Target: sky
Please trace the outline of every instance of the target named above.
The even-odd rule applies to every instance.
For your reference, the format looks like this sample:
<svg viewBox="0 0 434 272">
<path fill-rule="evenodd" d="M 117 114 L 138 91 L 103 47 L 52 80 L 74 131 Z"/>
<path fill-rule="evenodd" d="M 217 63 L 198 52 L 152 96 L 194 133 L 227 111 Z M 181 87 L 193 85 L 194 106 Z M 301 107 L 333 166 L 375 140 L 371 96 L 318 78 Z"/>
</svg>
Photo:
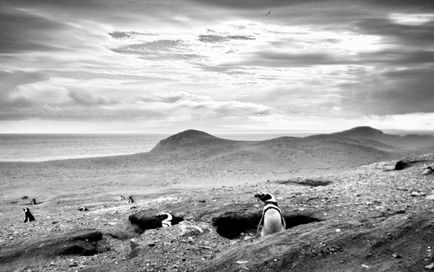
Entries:
<svg viewBox="0 0 434 272">
<path fill-rule="evenodd" d="M 172 133 L 188 129 L 198 129 L 213 133 L 341 130 L 366 125 L 385 130 L 434 130 L 434 0 L 353 0 L 135 0 L 1 0 L 0 5 L 0 133 Z"/>
</svg>

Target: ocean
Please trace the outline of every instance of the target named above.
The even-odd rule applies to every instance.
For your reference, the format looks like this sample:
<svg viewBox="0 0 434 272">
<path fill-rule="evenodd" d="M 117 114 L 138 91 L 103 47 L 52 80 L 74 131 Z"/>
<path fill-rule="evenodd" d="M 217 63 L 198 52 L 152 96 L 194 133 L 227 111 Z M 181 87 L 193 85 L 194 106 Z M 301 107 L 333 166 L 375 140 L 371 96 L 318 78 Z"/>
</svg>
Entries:
<svg viewBox="0 0 434 272">
<path fill-rule="evenodd" d="M 166 138 L 171 135 L 157 134 L 0 134 L 0 161 L 6 161 L 35 162 L 51 160 L 108 156 L 119 155 L 132 154 L 150 151 L 159 141 Z M 247 134 L 216 134 L 216 136 L 228 139 L 239 140 L 262 140 L 274 138 L 282 136 L 306 136 L 306 133 L 278 134 L 280 133 L 266 134 L 258 134 L 251 133 Z"/>
</svg>

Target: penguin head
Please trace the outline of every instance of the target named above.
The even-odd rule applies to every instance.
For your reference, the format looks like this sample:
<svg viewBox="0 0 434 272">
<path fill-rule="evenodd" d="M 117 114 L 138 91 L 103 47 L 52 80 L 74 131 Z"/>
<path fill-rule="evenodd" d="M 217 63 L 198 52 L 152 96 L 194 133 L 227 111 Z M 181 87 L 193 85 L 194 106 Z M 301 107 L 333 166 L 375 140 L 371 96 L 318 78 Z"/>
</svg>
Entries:
<svg viewBox="0 0 434 272">
<path fill-rule="evenodd" d="M 253 196 L 257 198 L 260 200 L 265 203 L 266 202 L 271 202 L 276 203 L 276 201 L 275 197 L 271 194 L 266 192 L 261 192 L 263 193 L 258 193 Z"/>
<path fill-rule="evenodd" d="M 173 218 L 172 214 L 168 212 L 164 212 L 157 214 L 157 217 L 161 220 L 171 221 Z"/>
<path fill-rule="evenodd" d="M 27 208 L 23 208 L 23 212 L 26 213 L 30 210 Z"/>
</svg>

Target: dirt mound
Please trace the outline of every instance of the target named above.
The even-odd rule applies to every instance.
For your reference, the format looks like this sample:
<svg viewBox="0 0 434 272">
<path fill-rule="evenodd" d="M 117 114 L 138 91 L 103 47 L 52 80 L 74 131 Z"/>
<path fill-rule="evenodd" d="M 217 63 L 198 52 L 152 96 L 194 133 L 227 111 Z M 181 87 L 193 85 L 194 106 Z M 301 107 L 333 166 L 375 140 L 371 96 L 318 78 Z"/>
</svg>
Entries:
<svg viewBox="0 0 434 272">
<path fill-rule="evenodd" d="M 377 224 L 368 225 L 355 222 L 327 221 L 300 226 L 230 250 L 218 255 L 203 271 L 237 271 L 244 269 L 251 271 L 364 271 L 368 268 L 372 271 L 423 271 L 425 266 L 430 264 L 434 259 L 432 248 L 434 241 L 434 213 L 423 213 L 410 215 L 399 215 L 393 216 Z"/>
<path fill-rule="evenodd" d="M 53 235 L 35 240 L 27 243 L 23 243 L 16 245 L 11 245 L 0 249 L 0 263 L 3 264 L 19 261 L 32 258 L 52 258 L 56 256 L 67 255 L 78 255 L 85 256 L 97 254 L 99 252 L 98 243 L 102 238 L 102 233 L 98 231 L 90 229 L 83 229 L 53 236 Z"/>
</svg>

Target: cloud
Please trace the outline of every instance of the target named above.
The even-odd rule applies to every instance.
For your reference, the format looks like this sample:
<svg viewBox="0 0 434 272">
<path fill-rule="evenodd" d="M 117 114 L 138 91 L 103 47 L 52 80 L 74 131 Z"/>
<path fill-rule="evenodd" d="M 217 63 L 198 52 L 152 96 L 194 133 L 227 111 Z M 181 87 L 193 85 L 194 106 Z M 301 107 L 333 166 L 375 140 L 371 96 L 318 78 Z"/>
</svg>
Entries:
<svg viewBox="0 0 434 272">
<path fill-rule="evenodd" d="M 345 84 L 342 88 L 344 89 L 342 103 L 345 110 L 354 114 L 368 114 L 385 115 L 396 114 L 423 113 L 434 112 L 434 90 L 432 87 L 432 79 L 434 76 L 434 66 L 426 68 L 419 68 L 399 70 L 388 70 L 383 73 L 375 75 L 368 79 L 361 78 L 358 83 L 350 84 Z"/>
<path fill-rule="evenodd" d="M 432 107 L 432 85 L 434 58 L 434 22 L 433 1 L 375 0 L 353 0 L 350 5 L 345 0 L 297 0 L 293 1 L 275 0 L 178 0 L 157 0 L 125 2 L 120 0 L 89 0 L 66 2 L 53 0 L 3 0 L 0 5 L 0 105 L 1 119 L 27 120 L 33 118 L 56 120 L 78 120 L 83 123 L 98 120 L 124 122 L 126 127 L 131 120 L 169 124 L 201 124 L 209 127 L 231 125 L 262 126 L 268 122 L 278 127 L 290 124 L 302 116 L 310 116 L 313 120 L 324 115 L 330 120 L 360 119 L 366 116 L 399 115 L 434 111 Z"/>
<path fill-rule="evenodd" d="M 3 108 L 13 109 L 15 107 L 23 107 L 31 105 L 32 103 L 30 100 L 24 97 L 17 94 L 19 87 L 30 84 L 43 81 L 48 80 L 48 76 L 42 73 L 36 72 L 14 71 L 0 71 L 0 106 Z"/>
<path fill-rule="evenodd" d="M 412 25 L 395 23 L 390 19 L 371 18 L 369 19 L 363 20 L 356 24 L 356 26 L 360 32 L 372 35 L 378 35 L 384 37 L 384 39 L 389 39 L 388 43 L 393 44 L 397 44 L 409 46 L 428 47 L 430 48 L 434 42 L 434 20 L 417 25 Z"/>
<path fill-rule="evenodd" d="M 112 49 L 113 52 L 124 54 L 133 54 L 142 56 L 143 58 L 156 60 L 160 59 L 164 59 L 168 60 L 173 59 L 186 60 L 199 59 L 204 57 L 198 54 L 190 53 L 191 51 L 186 44 L 185 44 L 180 40 L 158 40 L 150 42 L 138 43 L 125 45 L 117 48 Z"/>
<path fill-rule="evenodd" d="M 69 89 L 68 92 L 69 97 L 72 99 L 74 104 L 90 106 L 97 105 L 109 105 L 116 104 L 116 101 L 103 96 L 99 96 L 93 95 L 89 92 L 84 90 L 76 89 L 77 88 L 73 89 Z"/>
<path fill-rule="evenodd" d="M 242 62 L 243 65 L 262 66 L 280 67 L 301 66 L 324 65 L 349 64 L 354 63 L 354 61 L 350 60 L 341 59 L 337 57 L 330 54 L 318 53 L 292 53 L 272 52 L 268 51 L 264 51 L 256 52 L 246 61 Z"/>
<path fill-rule="evenodd" d="M 157 34 L 151 33 L 144 33 L 133 31 L 126 31 L 128 32 L 122 31 L 114 31 L 109 33 L 110 36 L 115 39 L 123 39 L 132 38 L 138 36 L 157 36 Z"/>
<path fill-rule="evenodd" d="M 145 103 L 159 103 L 155 106 L 161 106 L 160 103 L 169 104 L 172 111 L 181 110 L 186 110 L 194 112 L 192 115 L 205 117 L 218 116 L 256 115 L 265 115 L 270 114 L 271 109 L 263 105 L 251 102 L 242 102 L 235 100 L 215 100 L 208 96 L 195 94 L 184 92 L 170 92 L 172 93 L 155 94 L 139 98 L 139 101 Z"/>
<path fill-rule="evenodd" d="M 363 53 L 359 54 L 358 59 L 358 64 L 375 64 L 398 65 L 402 65 L 409 66 L 418 64 L 420 65 L 425 64 L 429 64 L 434 62 L 434 51 L 424 50 L 416 50 L 412 49 L 408 50 L 404 48 L 400 49 L 394 49 L 380 50 L 375 52 Z"/>
<path fill-rule="evenodd" d="M 255 40 L 255 38 L 251 36 L 241 35 L 213 35 L 209 34 L 207 35 L 199 35 L 199 41 L 209 43 L 225 42 L 233 40 Z"/>
<path fill-rule="evenodd" d="M 194 0 L 192 1 L 201 4 L 205 4 L 223 7 L 227 8 L 242 9 L 264 9 L 277 7 L 290 6 L 294 5 L 307 3 L 312 2 L 316 2 L 319 0 L 294 0 L 290 1 L 280 0 L 269 0 L 265 1 L 261 0 L 241 0 L 237 1 L 225 0 Z"/>
<path fill-rule="evenodd" d="M 53 38 L 49 35 L 54 31 L 60 31 L 66 27 L 63 23 L 56 21 L 24 11 L 2 4 L 0 4 L 0 54 L 33 51 L 46 51 L 61 50 L 61 47 L 52 44 Z"/>
<path fill-rule="evenodd" d="M 266 9 L 286 7 L 290 6 L 307 5 L 330 5 L 330 3 L 334 3 L 342 5 L 345 4 L 349 4 L 344 0 L 294 0 L 290 1 L 280 0 L 241 0 L 237 1 L 225 0 L 190 0 L 199 4 L 204 4 L 228 8 L 237 9 Z M 392 8 L 408 8 L 410 7 L 422 9 L 430 9 L 434 8 L 433 2 L 429 0 L 418 0 L 414 1 L 398 0 L 386 0 L 382 1 L 370 0 L 353 0 L 354 4 L 367 4 L 379 7 Z"/>
</svg>

